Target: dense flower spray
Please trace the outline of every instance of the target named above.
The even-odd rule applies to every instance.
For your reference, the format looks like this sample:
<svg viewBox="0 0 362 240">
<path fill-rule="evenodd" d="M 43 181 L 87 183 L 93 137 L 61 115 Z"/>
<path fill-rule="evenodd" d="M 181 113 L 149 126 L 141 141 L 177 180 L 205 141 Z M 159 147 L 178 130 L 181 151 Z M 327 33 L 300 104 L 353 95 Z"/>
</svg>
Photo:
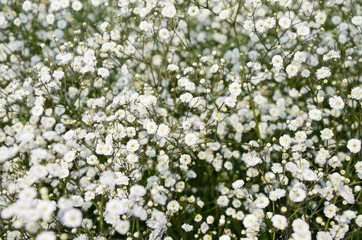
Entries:
<svg viewBox="0 0 362 240">
<path fill-rule="evenodd" d="M 273 0 L 269 1 L 251 0 L 87 0 L 0 0 L 0 239 L 77 240 L 135 239 L 154 240 L 200 239 L 204 240 L 305 239 L 360 239 L 362 223 L 361 200 L 362 158 L 361 147 L 362 78 L 361 73 L 362 9 L 358 1 L 326 0 Z"/>
</svg>

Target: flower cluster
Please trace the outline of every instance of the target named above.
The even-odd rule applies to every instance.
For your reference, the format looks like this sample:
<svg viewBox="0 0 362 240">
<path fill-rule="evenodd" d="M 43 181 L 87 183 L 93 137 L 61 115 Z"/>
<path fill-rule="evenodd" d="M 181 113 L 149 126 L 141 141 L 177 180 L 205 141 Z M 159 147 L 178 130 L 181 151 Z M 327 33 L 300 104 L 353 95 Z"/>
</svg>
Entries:
<svg viewBox="0 0 362 240">
<path fill-rule="evenodd" d="M 303 0 L 229 0 L 87 0 L 0 0 L 0 239 L 77 240 L 135 239 L 164 240 L 180 239 L 225 240 L 283 239 L 306 240 L 358 239 L 361 235 L 362 219 L 361 205 L 362 153 L 361 148 L 362 78 L 361 74 L 362 8 L 357 1 Z"/>
</svg>

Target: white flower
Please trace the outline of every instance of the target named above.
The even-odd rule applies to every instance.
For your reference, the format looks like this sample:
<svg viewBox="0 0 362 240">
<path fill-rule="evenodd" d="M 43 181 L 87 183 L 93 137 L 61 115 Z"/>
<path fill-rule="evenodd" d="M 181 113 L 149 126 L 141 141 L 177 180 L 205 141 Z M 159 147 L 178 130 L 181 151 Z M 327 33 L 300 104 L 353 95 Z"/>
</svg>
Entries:
<svg viewBox="0 0 362 240">
<path fill-rule="evenodd" d="M 191 163 L 191 157 L 187 154 L 182 154 L 180 158 L 180 160 L 179 160 L 182 165 L 187 165 Z"/>
<path fill-rule="evenodd" d="M 258 208 L 262 208 L 262 209 L 268 206 L 269 204 L 269 199 L 267 197 L 261 196 L 263 197 L 258 197 L 255 201 L 255 206 Z"/>
<path fill-rule="evenodd" d="M 306 36 L 310 34 L 310 29 L 306 26 L 302 26 L 297 29 L 297 33 L 302 36 Z"/>
<path fill-rule="evenodd" d="M 180 209 L 180 204 L 175 200 L 170 201 L 167 205 L 167 210 L 176 213 L 174 212 L 178 212 Z"/>
<path fill-rule="evenodd" d="M 205 222 L 204 221 L 201 225 L 200 229 L 203 234 L 205 234 L 209 229 L 209 227 L 207 223 Z"/>
<path fill-rule="evenodd" d="M 245 20 L 247 21 L 244 21 L 243 28 L 250 32 L 253 31 L 254 25 L 253 21 L 249 20 Z"/>
<path fill-rule="evenodd" d="M 291 138 L 287 135 L 286 134 L 284 135 L 283 136 L 279 138 L 279 142 L 281 146 L 282 146 L 286 149 L 289 149 L 291 142 Z"/>
<path fill-rule="evenodd" d="M 138 141 L 134 139 L 130 139 L 132 140 L 129 140 L 126 147 L 128 151 L 133 152 L 137 151 L 138 150 L 140 145 Z"/>
<path fill-rule="evenodd" d="M 195 16 L 199 14 L 199 8 L 195 6 L 191 6 L 190 8 L 189 6 L 188 13 L 190 16 Z"/>
<path fill-rule="evenodd" d="M 71 197 L 72 203 L 73 201 L 73 206 L 76 207 L 80 207 L 82 206 L 84 202 L 82 197 L 80 196 L 74 195 Z"/>
<path fill-rule="evenodd" d="M 288 225 L 287 218 L 284 216 L 278 214 L 274 215 L 271 219 L 272 223 L 274 227 L 280 229 L 280 230 L 284 230 Z"/>
<path fill-rule="evenodd" d="M 103 144 L 102 150 L 102 154 L 108 156 L 112 155 L 113 153 L 113 148 L 111 144 L 105 144 L 104 146 Z"/>
<path fill-rule="evenodd" d="M 182 228 L 187 232 L 189 232 L 193 230 L 193 226 L 185 223 L 182 225 Z"/>
<path fill-rule="evenodd" d="M 244 185 L 244 181 L 242 180 L 236 180 L 232 185 L 232 186 L 234 189 L 238 189 L 242 187 Z"/>
<path fill-rule="evenodd" d="M 268 29 L 270 29 L 274 27 L 276 22 L 274 18 L 270 17 L 269 16 L 266 20 L 265 18 L 265 24 Z"/>
<path fill-rule="evenodd" d="M 170 134 L 170 129 L 167 125 L 162 123 L 162 124 L 159 125 L 157 133 L 160 137 L 164 137 L 168 136 L 169 132 Z"/>
<path fill-rule="evenodd" d="M 299 66 L 295 64 L 291 64 L 286 67 L 286 71 L 289 77 L 293 77 L 297 75 L 299 68 Z"/>
<path fill-rule="evenodd" d="M 327 67 L 321 67 L 323 68 L 318 69 L 316 73 L 316 76 L 318 80 L 323 79 L 324 79 L 331 76 L 331 72 L 329 68 Z"/>
<path fill-rule="evenodd" d="M 281 18 L 280 18 L 278 22 L 281 27 L 285 29 L 289 28 L 291 24 L 291 20 L 287 17 L 283 17 Z"/>
<path fill-rule="evenodd" d="M 224 116 L 224 114 L 220 112 L 216 111 L 214 113 L 213 111 L 212 117 L 214 120 L 219 121 L 219 122 L 223 120 Z"/>
<path fill-rule="evenodd" d="M 251 154 L 243 154 L 242 159 L 247 165 L 248 166 L 254 166 L 262 162 L 261 158 L 260 157 L 254 156 Z"/>
<path fill-rule="evenodd" d="M 111 199 L 113 200 L 109 200 L 106 205 L 106 211 L 112 214 L 116 215 L 120 215 L 125 213 L 126 211 L 127 213 L 127 208 L 125 206 L 128 202 L 127 200 Z"/>
<path fill-rule="evenodd" d="M 173 4 L 167 4 L 162 10 L 162 15 L 168 18 L 173 18 L 176 14 L 176 10 Z"/>
<path fill-rule="evenodd" d="M 162 212 L 156 209 L 155 209 L 152 211 L 151 218 L 148 219 L 146 223 L 147 223 L 147 226 L 151 228 L 156 229 L 164 227 L 167 223 L 167 219 L 165 214 Z"/>
<path fill-rule="evenodd" d="M 98 68 L 98 72 L 97 70 L 98 75 L 102 76 L 104 78 L 109 76 L 110 74 L 109 70 L 105 68 Z"/>
<path fill-rule="evenodd" d="M 230 11 L 228 10 L 222 10 L 219 14 L 219 18 L 223 20 L 224 20 L 229 17 L 230 13 Z"/>
<path fill-rule="evenodd" d="M 309 118 L 316 121 L 320 121 L 322 118 L 322 112 L 320 110 L 316 109 L 313 109 L 309 111 Z"/>
<path fill-rule="evenodd" d="M 232 96 L 225 98 L 225 104 L 229 107 L 234 107 L 236 106 L 236 102 L 237 102 L 236 98 Z"/>
<path fill-rule="evenodd" d="M 171 71 L 175 71 L 179 70 L 179 67 L 175 64 L 169 64 L 167 67 L 167 69 Z"/>
<path fill-rule="evenodd" d="M 139 26 L 140 30 L 147 32 L 151 30 L 152 30 L 153 26 L 153 24 L 146 21 L 141 21 L 140 25 Z"/>
<path fill-rule="evenodd" d="M 61 53 L 57 55 L 56 58 L 56 59 L 60 61 L 59 64 L 62 65 L 68 63 L 71 59 L 72 61 L 73 55 L 74 54 L 68 53 Z"/>
<path fill-rule="evenodd" d="M 293 227 L 293 231 L 298 234 L 302 235 L 308 233 L 309 231 L 309 225 L 303 220 L 299 218 L 299 219 L 294 220 L 292 224 Z"/>
<path fill-rule="evenodd" d="M 294 233 L 290 236 L 294 239 L 292 240 L 310 240 L 312 239 L 311 232 L 307 231 L 309 232 L 305 232 L 304 234 L 300 234 Z"/>
<path fill-rule="evenodd" d="M 191 94 L 187 92 L 187 93 L 182 94 L 180 97 L 181 102 L 186 102 L 187 103 L 191 101 L 193 97 L 192 96 Z"/>
<path fill-rule="evenodd" d="M 32 2 L 28 0 L 24 2 L 22 6 L 22 7 L 24 11 L 28 11 L 32 9 Z"/>
<path fill-rule="evenodd" d="M 241 93 L 241 84 L 237 82 L 234 82 L 229 85 L 229 89 L 230 93 L 234 96 L 239 96 Z"/>
<path fill-rule="evenodd" d="M 93 191 L 87 191 L 84 196 L 84 200 L 87 201 L 91 201 L 93 198 L 94 200 L 95 194 Z"/>
<path fill-rule="evenodd" d="M 147 131 L 148 134 L 152 134 L 156 133 L 157 129 L 157 124 L 154 122 L 152 121 L 148 123 L 146 127 Z"/>
<path fill-rule="evenodd" d="M 62 179 L 63 179 L 69 176 L 69 169 L 65 168 L 64 168 L 60 169 L 60 170 L 58 174 L 58 177 Z"/>
<path fill-rule="evenodd" d="M 332 130 L 328 128 L 326 128 L 322 130 L 321 133 L 321 137 L 323 140 L 327 140 L 331 139 L 334 135 Z"/>
<path fill-rule="evenodd" d="M 290 197 L 291 201 L 296 202 L 300 202 L 304 201 L 304 200 L 306 197 L 306 191 L 299 187 L 295 188 L 293 188 L 289 193 L 289 199 Z"/>
<path fill-rule="evenodd" d="M 216 73 L 218 71 L 219 67 L 219 65 L 217 64 L 213 64 L 215 65 L 212 65 L 210 69 L 211 73 Z"/>
<path fill-rule="evenodd" d="M 95 165 L 99 163 L 98 158 L 94 155 L 92 155 L 87 158 L 87 163 L 91 165 Z"/>
<path fill-rule="evenodd" d="M 294 54 L 294 56 L 293 60 L 299 63 L 302 63 L 306 61 L 306 54 L 304 52 L 298 51 Z"/>
<path fill-rule="evenodd" d="M 29 176 L 30 175 L 36 178 L 41 179 L 45 178 L 48 175 L 48 171 L 46 167 L 42 165 L 38 164 L 39 165 L 34 165 L 30 168 L 29 172 Z"/>
<path fill-rule="evenodd" d="M 353 153 L 357 153 L 360 152 L 361 148 L 361 141 L 357 139 L 350 139 L 347 144 L 347 148 Z"/>
<path fill-rule="evenodd" d="M 20 191 L 19 195 L 18 195 L 20 200 L 25 201 L 29 201 L 33 200 L 36 196 L 37 194 L 37 190 L 36 192 L 35 188 L 31 187 L 31 188 L 24 189 Z"/>
<path fill-rule="evenodd" d="M 304 69 L 301 73 L 301 76 L 305 78 L 309 77 L 310 75 L 310 71 L 308 69 Z"/>
<path fill-rule="evenodd" d="M 199 140 L 197 136 L 193 133 L 188 133 L 185 137 L 185 142 L 188 146 L 192 146 L 196 144 L 198 141 Z"/>
<path fill-rule="evenodd" d="M 328 218 L 332 218 L 336 215 L 337 209 L 337 207 L 333 204 L 328 205 L 327 207 L 325 207 L 323 211 L 326 217 Z"/>
<path fill-rule="evenodd" d="M 36 208 L 37 213 L 39 213 L 43 219 L 48 219 L 53 213 L 56 209 L 56 203 L 52 201 L 48 200 L 40 200 L 42 201 L 38 201 Z"/>
<path fill-rule="evenodd" d="M 257 20 L 259 21 L 256 21 L 255 26 L 256 30 L 261 33 L 265 32 L 267 29 L 265 21 L 261 20 Z"/>
<path fill-rule="evenodd" d="M 39 117 L 39 116 L 43 114 L 44 110 L 44 108 L 42 106 L 38 105 L 37 105 L 33 107 L 31 111 L 32 115 Z"/>
<path fill-rule="evenodd" d="M 229 198 L 227 196 L 223 195 L 222 195 L 220 196 L 219 196 L 217 200 L 217 204 L 222 207 L 224 207 L 228 206 L 229 202 Z"/>
<path fill-rule="evenodd" d="M 282 68 L 283 66 L 283 60 L 282 56 L 278 55 L 274 55 L 276 56 L 273 56 L 272 61 L 273 66 L 278 69 Z"/>
<path fill-rule="evenodd" d="M 210 215 L 210 217 L 209 215 L 206 219 L 207 224 L 213 224 L 215 219 L 214 218 L 214 217 Z"/>
<path fill-rule="evenodd" d="M 54 232 L 50 232 L 46 231 L 44 232 L 43 232 L 38 235 L 37 234 L 36 240 L 56 240 L 56 236 Z"/>
<path fill-rule="evenodd" d="M 307 137 L 306 133 L 303 131 L 299 131 L 295 133 L 295 139 L 298 143 L 302 143 L 306 141 Z"/>
<path fill-rule="evenodd" d="M 168 29 L 164 28 L 163 28 L 159 30 L 159 37 L 164 40 L 167 40 L 171 35 Z"/>
<path fill-rule="evenodd" d="M 145 188 L 142 186 L 137 184 L 132 186 L 131 186 L 130 190 L 130 194 L 138 197 L 143 197 L 147 192 Z"/>
<path fill-rule="evenodd" d="M 72 2 L 72 6 L 73 10 L 77 11 L 81 10 L 83 5 L 82 4 L 81 2 L 76 0 L 77 1 Z"/>
<path fill-rule="evenodd" d="M 318 24 L 324 24 L 327 18 L 327 16 L 325 12 L 320 12 L 316 14 L 315 19 Z"/>
<path fill-rule="evenodd" d="M 355 164 L 356 172 L 361 173 L 362 173 L 362 161 L 359 161 Z"/>
<path fill-rule="evenodd" d="M 57 71 L 59 70 L 55 71 L 54 71 L 52 75 L 56 80 L 59 80 L 63 78 L 64 76 L 64 72 L 62 71 Z"/>
<path fill-rule="evenodd" d="M 362 25 L 362 16 L 353 16 L 351 22 L 355 25 L 357 26 Z"/>
<path fill-rule="evenodd" d="M 101 31 L 106 32 L 107 31 L 107 27 L 111 25 L 110 24 L 109 22 L 103 22 L 102 25 L 101 23 L 99 29 L 100 27 Z"/>
<path fill-rule="evenodd" d="M 275 173 L 282 173 L 283 171 L 283 166 L 279 163 L 273 163 L 271 168 L 274 174 Z"/>
<path fill-rule="evenodd" d="M 70 162 L 71 162 L 75 159 L 76 153 L 75 151 L 70 151 L 65 154 L 63 159 L 65 160 L 63 161 Z"/>
<path fill-rule="evenodd" d="M 75 132 L 72 130 L 70 130 L 64 134 L 63 137 L 65 141 L 67 141 L 71 139 L 75 136 Z"/>
<path fill-rule="evenodd" d="M 246 215 L 246 216 L 243 221 L 243 225 L 247 228 L 252 228 L 256 226 L 259 226 L 258 219 L 255 215 L 251 214 L 250 214 Z"/>
<path fill-rule="evenodd" d="M 329 103 L 331 107 L 331 108 L 339 110 L 343 109 L 345 105 L 343 100 L 342 98 L 338 96 L 335 96 L 329 99 Z"/>
<path fill-rule="evenodd" d="M 220 236 L 219 240 L 230 240 L 231 238 L 227 235 L 224 235 Z"/>
<path fill-rule="evenodd" d="M 362 99 L 362 88 L 360 87 L 354 87 L 351 91 L 351 96 L 353 99 L 360 100 Z"/>
<path fill-rule="evenodd" d="M 351 188 L 349 186 L 345 185 L 342 189 L 339 189 L 339 194 L 348 202 L 346 203 L 353 204 L 355 203 L 355 197 L 353 193 Z"/>
<path fill-rule="evenodd" d="M 308 169 L 304 169 L 302 175 L 304 180 L 307 181 L 314 181 L 318 179 L 318 175 L 312 170 Z"/>
<path fill-rule="evenodd" d="M 75 228 L 80 226 L 82 222 L 82 213 L 80 210 L 72 208 L 73 209 L 66 210 L 66 211 L 63 216 L 63 222 L 66 226 Z"/>
<path fill-rule="evenodd" d="M 362 227 L 362 215 L 358 215 L 355 221 L 358 226 L 361 227 Z"/>
<path fill-rule="evenodd" d="M 115 229 L 118 233 L 122 235 L 126 235 L 128 232 L 130 228 L 130 222 L 127 220 L 121 220 L 117 221 Z"/>
<path fill-rule="evenodd" d="M 46 19 L 47 23 L 51 25 L 54 23 L 55 19 L 55 18 L 54 14 L 50 13 L 51 14 L 47 14 Z"/>
<path fill-rule="evenodd" d="M 319 240 L 333 240 L 332 236 L 327 232 L 326 232 L 321 231 L 317 233 L 316 239 Z"/>
</svg>

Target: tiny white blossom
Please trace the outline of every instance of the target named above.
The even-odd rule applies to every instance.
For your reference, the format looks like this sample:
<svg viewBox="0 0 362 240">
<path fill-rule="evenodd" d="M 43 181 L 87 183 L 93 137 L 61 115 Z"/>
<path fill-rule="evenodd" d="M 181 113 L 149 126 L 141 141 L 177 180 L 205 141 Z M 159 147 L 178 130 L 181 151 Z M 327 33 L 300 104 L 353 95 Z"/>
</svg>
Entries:
<svg viewBox="0 0 362 240">
<path fill-rule="evenodd" d="M 82 213 L 80 210 L 76 209 L 72 208 L 74 209 L 70 209 L 65 212 L 63 218 L 64 225 L 75 228 L 80 226 L 82 221 Z"/>
<path fill-rule="evenodd" d="M 185 223 L 182 225 L 182 228 L 187 232 L 189 232 L 193 230 L 193 226 Z"/>
<path fill-rule="evenodd" d="M 353 153 L 357 153 L 360 152 L 361 148 L 361 140 L 355 139 L 350 139 L 347 144 L 347 148 Z"/>
</svg>

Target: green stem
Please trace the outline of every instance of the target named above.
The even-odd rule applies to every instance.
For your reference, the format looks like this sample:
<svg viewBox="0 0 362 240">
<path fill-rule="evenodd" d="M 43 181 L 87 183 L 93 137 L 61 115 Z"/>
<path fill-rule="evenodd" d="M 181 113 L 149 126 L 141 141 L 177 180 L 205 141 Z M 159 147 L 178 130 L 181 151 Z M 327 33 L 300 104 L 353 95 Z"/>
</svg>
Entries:
<svg viewBox="0 0 362 240">
<path fill-rule="evenodd" d="M 99 207 L 100 215 L 100 229 L 101 235 L 104 231 L 104 219 L 103 215 L 104 207 L 103 209 L 104 201 L 104 197 L 102 194 L 101 203 Z"/>
<path fill-rule="evenodd" d="M 237 16 L 241 8 L 241 0 L 238 4 L 238 6 L 234 21 L 231 25 L 233 29 L 235 36 L 236 44 L 239 51 L 239 56 L 242 69 L 243 76 L 243 80 L 246 81 L 246 76 L 245 65 L 242 56 L 240 45 L 238 38 L 238 35 L 236 29 L 236 22 Z M 259 128 L 259 122 L 258 118 L 256 114 L 255 106 L 253 100 L 251 92 L 248 85 L 247 84 L 247 89 L 249 97 L 250 105 L 252 109 L 255 123 L 256 123 L 256 132 L 258 136 L 260 145 L 263 146 L 263 140 L 262 140 Z"/>
</svg>

